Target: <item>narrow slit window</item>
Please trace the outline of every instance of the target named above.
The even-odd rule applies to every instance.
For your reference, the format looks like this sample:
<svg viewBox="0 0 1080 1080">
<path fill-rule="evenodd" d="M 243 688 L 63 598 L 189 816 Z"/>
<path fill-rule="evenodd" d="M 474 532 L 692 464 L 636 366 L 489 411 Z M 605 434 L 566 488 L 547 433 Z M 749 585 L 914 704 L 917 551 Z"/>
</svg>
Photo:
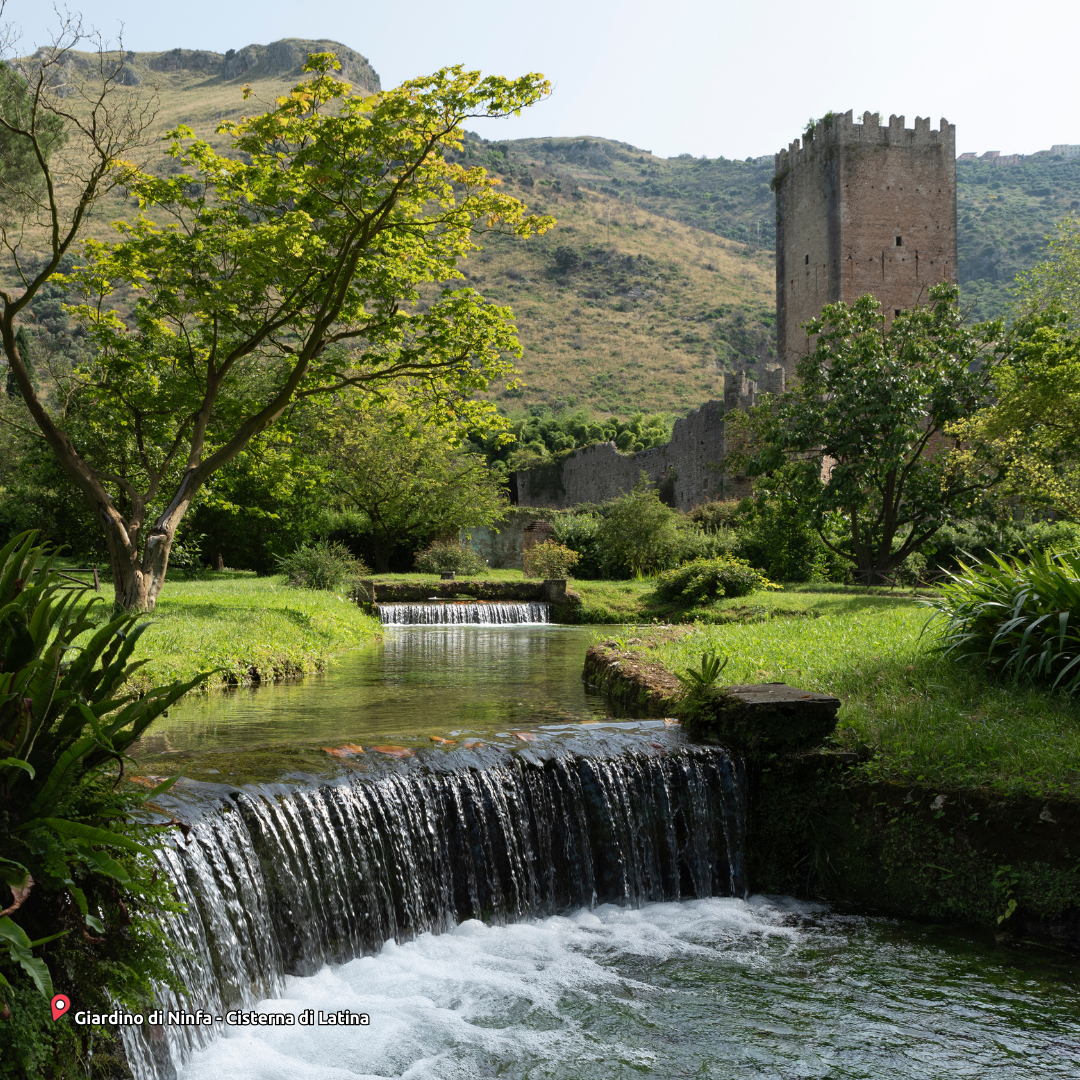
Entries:
<svg viewBox="0 0 1080 1080">
<path fill-rule="evenodd" d="M 808 265 L 809 263 L 809 257 L 808 253 L 805 257 L 805 264 Z"/>
<path fill-rule="evenodd" d="M 902 246 L 902 236 L 896 236 L 895 241 L 896 246 L 898 247 Z"/>
</svg>

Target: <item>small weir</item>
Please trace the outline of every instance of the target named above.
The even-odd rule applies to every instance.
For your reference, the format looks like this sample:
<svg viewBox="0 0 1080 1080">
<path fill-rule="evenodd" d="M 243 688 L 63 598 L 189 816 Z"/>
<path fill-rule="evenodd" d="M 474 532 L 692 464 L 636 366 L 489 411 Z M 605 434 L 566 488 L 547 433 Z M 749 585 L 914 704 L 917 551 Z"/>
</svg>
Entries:
<svg viewBox="0 0 1080 1080">
<path fill-rule="evenodd" d="M 179 973 L 189 992 L 181 1001 L 167 995 L 163 1008 L 219 1015 L 280 994 L 284 975 L 311 975 L 326 964 L 380 951 L 386 941 L 404 942 L 426 931 L 443 932 L 470 918 L 496 925 L 608 903 L 634 907 L 653 901 L 745 895 L 742 854 L 744 818 L 742 766 L 721 750 L 708 748 L 661 749 L 641 738 L 612 753 L 490 751 L 487 761 L 473 754 L 471 764 L 451 753 L 391 765 L 383 776 L 354 777 L 324 787 L 253 787 L 214 799 L 161 859 L 188 911 L 174 919 L 172 933 L 186 949 Z M 210 1041 L 221 1025 L 124 1029 L 128 1057 L 137 1080 L 171 1080 L 191 1052 Z"/>
<path fill-rule="evenodd" d="M 544 624 L 549 622 L 549 604 L 542 602 L 468 601 L 440 601 L 425 603 L 390 603 L 375 605 L 383 625 L 511 625 Z"/>
</svg>

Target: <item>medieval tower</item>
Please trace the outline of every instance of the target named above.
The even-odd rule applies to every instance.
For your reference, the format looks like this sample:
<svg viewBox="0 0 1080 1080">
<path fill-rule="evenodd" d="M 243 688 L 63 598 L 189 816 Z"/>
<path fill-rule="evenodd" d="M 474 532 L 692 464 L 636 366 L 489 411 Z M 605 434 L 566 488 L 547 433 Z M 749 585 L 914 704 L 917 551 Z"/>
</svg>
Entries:
<svg viewBox="0 0 1080 1080">
<path fill-rule="evenodd" d="M 942 118 L 939 130 L 930 130 L 930 119 L 916 118 L 914 130 L 906 129 L 903 116 L 891 116 L 887 127 L 880 125 L 878 114 L 864 113 L 862 124 L 854 123 L 850 112 L 821 119 L 800 144 L 798 140 L 776 155 L 774 188 L 776 193 L 777 355 L 788 376 L 809 345 L 800 324 L 818 315 L 824 305 L 838 301 L 851 302 L 868 292 L 878 297 L 888 315 L 925 301 L 929 287 L 941 281 L 957 283 L 955 127 Z"/>
</svg>

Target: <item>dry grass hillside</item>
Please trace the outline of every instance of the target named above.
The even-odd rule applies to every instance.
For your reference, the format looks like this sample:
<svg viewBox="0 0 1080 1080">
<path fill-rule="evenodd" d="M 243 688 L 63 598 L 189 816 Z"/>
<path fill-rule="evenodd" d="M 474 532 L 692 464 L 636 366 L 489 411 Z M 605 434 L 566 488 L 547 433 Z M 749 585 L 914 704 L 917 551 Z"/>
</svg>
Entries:
<svg viewBox="0 0 1080 1080">
<path fill-rule="evenodd" d="M 525 352 L 519 364 L 524 385 L 518 390 L 495 389 L 494 394 L 507 407 L 537 404 L 590 408 L 603 412 L 685 412 L 722 393 L 724 371 L 770 356 L 773 350 L 774 286 L 772 253 L 632 205 L 591 184 L 583 171 L 571 182 L 561 161 L 552 165 L 541 144 L 521 146 L 511 169 L 502 160 L 495 169 L 509 190 L 539 211 L 554 214 L 559 225 L 545 236 L 524 242 L 494 234 L 479 238 L 483 248 L 461 265 L 467 283 L 495 301 L 513 306 Z M 223 149 L 227 139 L 214 133 L 219 123 L 265 108 L 302 78 L 301 67 L 309 51 L 336 51 L 343 62 L 343 75 L 365 92 L 379 90 L 379 77 L 364 57 L 334 42 L 290 40 L 219 54 L 194 50 L 128 54 L 128 92 L 155 98 L 155 129 L 162 133 L 182 123 Z M 134 216 L 137 204 L 118 191 L 96 209 L 91 231 L 100 236 L 110 232 L 110 221 Z M 154 144 L 141 155 L 147 169 L 172 171 L 176 163 Z M 463 156 L 475 161 L 481 144 L 470 139 Z M 243 86 L 250 85 L 253 97 L 243 100 Z"/>
</svg>

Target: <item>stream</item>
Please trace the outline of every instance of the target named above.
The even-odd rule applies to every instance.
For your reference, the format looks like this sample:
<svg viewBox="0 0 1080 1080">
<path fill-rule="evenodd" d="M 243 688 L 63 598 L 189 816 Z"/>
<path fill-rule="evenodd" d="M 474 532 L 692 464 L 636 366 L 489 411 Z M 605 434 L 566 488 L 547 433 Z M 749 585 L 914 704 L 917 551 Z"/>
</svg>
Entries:
<svg viewBox="0 0 1080 1080">
<path fill-rule="evenodd" d="M 596 630 L 548 625 L 394 625 L 383 643 L 359 650 L 304 682 L 193 699 L 174 709 L 136 749 L 144 773 L 166 776 L 183 765 L 186 779 L 160 805 L 192 826 L 162 860 L 189 909 L 171 928 L 187 949 L 180 968 L 190 994 L 166 1006 L 178 1012 L 273 1014 L 290 1024 L 165 1025 L 124 1030 L 137 1080 L 356 1080 L 360 1078 L 585 1077 L 848 1078 L 1075 1077 L 1080 1069 L 1080 1001 L 1074 957 L 1032 944 L 1001 944 L 985 933 L 873 917 L 794 899 L 749 894 L 742 872 L 746 797 L 742 765 L 718 749 L 687 747 L 677 726 L 608 717 L 604 700 L 580 682 L 582 658 Z M 368 1020 L 347 1026 L 317 1022 L 333 1016 Z"/>
</svg>

